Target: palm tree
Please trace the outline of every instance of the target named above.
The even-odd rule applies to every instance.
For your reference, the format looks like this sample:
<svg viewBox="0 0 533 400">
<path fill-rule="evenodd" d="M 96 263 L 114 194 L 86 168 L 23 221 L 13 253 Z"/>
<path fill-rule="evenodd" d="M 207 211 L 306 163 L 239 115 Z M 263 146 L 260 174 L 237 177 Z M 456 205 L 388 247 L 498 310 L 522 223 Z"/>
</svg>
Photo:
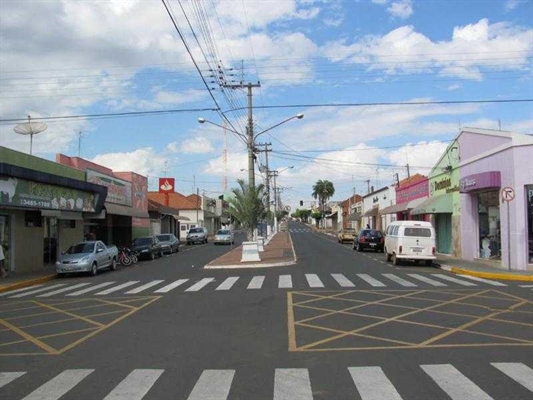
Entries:
<svg viewBox="0 0 533 400">
<path fill-rule="evenodd" d="M 314 186 L 313 185 L 313 189 L 312 196 L 316 199 L 318 199 L 321 207 L 322 214 L 324 214 L 324 210 L 326 202 L 334 195 L 335 191 L 333 183 L 328 180 L 318 180 Z"/>
<path fill-rule="evenodd" d="M 259 220 L 265 218 L 267 212 L 265 207 L 266 195 L 265 189 L 263 184 L 260 184 L 254 187 L 250 187 L 242 180 L 236 180 L 240 188 L 233 188 L 232 191 L 234 197 L 228 200 L 230 207 L 228 211 L 241 225 L 246 231 L 248 241 L 253 240 L 253 228 Z"/>
</svg>

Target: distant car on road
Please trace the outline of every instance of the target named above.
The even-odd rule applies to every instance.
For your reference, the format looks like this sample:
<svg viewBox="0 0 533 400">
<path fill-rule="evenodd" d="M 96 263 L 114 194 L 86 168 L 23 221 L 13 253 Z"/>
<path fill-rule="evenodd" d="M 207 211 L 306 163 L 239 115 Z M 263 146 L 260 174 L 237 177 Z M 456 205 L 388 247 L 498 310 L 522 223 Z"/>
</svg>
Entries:
<svg viewBox="0 0 533 400">
<path fill-rule="evenodd" d="M 153 260 L 157 257 L 163 257 L 163 250 L 160 242 L 155 235 L 151 236 L 135 238 L 132 245 L 132 250 L 137 253 L 139 258 L 147 258 Z"/>
<path fill-rule="evenodd" d="M 234 235 L 232 231 L 228 229 L 221 229 L 216 232 L 214 239 L 214 243 L 215 245 L 220 244 L 234 244 Z"/>
<path fill-rule="evenodd" d="M 378 230 L 370 229 L 364 229 L 359 231 L 357 235 L 354 239 L 353 246 L 353 250 L 362 251 L 366 249 L 371 249 L 377 252 L 384 252 L 384 236 L 382 232 Z"/>
<path fill-rule="evenodd" d="M 186 239 L 188 245 L 198 243 L 208 243 L 208 232 L 206 228 L 202 227 L 194 227 L 196 228 L 191 228 L 188 233 Z"/>
<path fill-rule="evenodd" d="M 176 238 L 174 234 L 159 234 L 161 235 L 157 235 L 158 240 L 160 241 L 163 252 L 167 252 L 171 254 L 175 252 L 179 252 L 179 247 L 180 243 L 179 239 Z"/>
<path fill-rule="evenodd" d="M 339 230 L 337 238 L 339 243 L 343 243 L 345 241 L 353 242 L 354 238 L 356 234 L 355 229 L 351 228 L 344 228 L 340 230 Z"/>
<path fill-rule="evenodd" d="M 56 273 L 60 276 L 70 273 L 83 272 L 89 272 L 92 276 L 97 275 L 99 269 L 108 268 L 112 270 L 116 270 L 118 255 L 118 250 L 116 246 L 106 246 L 102 241 L 84 241 L 71 246 L 66 251 L 62 253 L 59 259 L 56 263 Z"/>
</svg>

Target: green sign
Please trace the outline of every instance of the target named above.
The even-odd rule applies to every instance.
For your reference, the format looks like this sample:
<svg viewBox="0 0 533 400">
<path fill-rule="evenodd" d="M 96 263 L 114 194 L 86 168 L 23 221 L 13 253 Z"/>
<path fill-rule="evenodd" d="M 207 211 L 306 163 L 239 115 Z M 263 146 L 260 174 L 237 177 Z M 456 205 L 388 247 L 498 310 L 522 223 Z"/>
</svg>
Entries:
<svg viewBox="0 0 533 400">
<path fill-rule="evenodd" d="M 85 192 L 70 188 L 24 180 L 12 177 L 0 176 L 0 205 L 7 206 L 16 206 L 29 208 L 92 212 L 95 212 L 96 194 Z"/>
</svg>

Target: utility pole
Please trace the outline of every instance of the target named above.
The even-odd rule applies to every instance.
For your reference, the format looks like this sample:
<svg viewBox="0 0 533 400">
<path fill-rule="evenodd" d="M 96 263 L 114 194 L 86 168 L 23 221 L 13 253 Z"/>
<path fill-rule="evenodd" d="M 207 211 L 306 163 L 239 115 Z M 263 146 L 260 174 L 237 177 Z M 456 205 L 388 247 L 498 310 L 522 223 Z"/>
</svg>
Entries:
<svg viewBox="0 0 533 400">
<path fill-rule="evenodd" d="M 272 151 L 272 147 L 268 147 L 273 145 L 270 143 L 257 143 L 256 146 L 260 147 L 264 147 L 264 149 L 263 150 L 259 150 L 259 152 L 263 152 L 265 153 L 266 163 L 266 182 L 267 204 L 267 210 L 270 215 L 271 208 L 270 210 L 270 179 L 271 173 L 269 169 L 269 164 L 268 153 Z"/>
<path fill-rule="evenodd" d="M 227 190 L 227 128 L 226 130 L 227 126 L 226 120 L 224 120 L 224 147 L 223 154 L 224 170 L 223 187 L 223 191 L 226 192 Z"/>
<path fill-rule="evenodd" d="M 370 180 L 366 180 L 365 182 L 367 183 L 367 194 L 371 193 L 370 192 Z"/>
<path fill-rule="evenodd" d="M 78 158 L 80 158 L 81 154 L 81 143 L 82 133 L 80 130 L 78 133 Z"/>
<path fill-rule="evenodd" d="M 409 164 L 408 162 L 406 166 L 407 172 L 407 177 L 409 180 L 410 176 L 410 169 Z"/>
<path fill-rule="evenodd" d="M 273 178 L 273 182 L 274 202 L 274 231 L 276 234 L 278 229 L 277 218 L 278 198 L 278 189 L 276 183 L 276 177 L 278 176 L 279 172 L 275 170 L 270 172 L 270 173 Z"/>
</svg>

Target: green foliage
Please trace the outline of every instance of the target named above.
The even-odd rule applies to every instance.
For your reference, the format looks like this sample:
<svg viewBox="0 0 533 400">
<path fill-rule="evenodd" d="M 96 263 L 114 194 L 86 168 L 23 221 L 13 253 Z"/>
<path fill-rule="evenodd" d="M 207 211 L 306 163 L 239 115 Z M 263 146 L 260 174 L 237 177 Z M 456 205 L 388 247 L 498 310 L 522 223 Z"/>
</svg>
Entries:
<svg viewBox="0 0 533 400">
<path fill-rule="evenodd" d="M 298 218 L 305 222 L 307 222 L 311 214 L 311 210 L 302 209 L 304 210 L 297 209 L 291 216 L 294 218 Z"/>
<path fill-rule="evenodd" d="M 323 218 L 322 212 L 318 211 L 313 211 L 310 216 L 311 216 L 311 218 L 315 219 L 316 223 L 317 228 L 319 225 L 320 220 Z"/>
<path fill-rule="evenodd" d="M 327 180 L 318 180 L 314 186 L 313 185 L 313 190 L 312 195 L 316 200 L 317 198 L 322 206 L 335 194 L 335 189 L 333 183 Z"/>
<path fill-rule="evenodd" d="M 253 240 L 253 229 L 259 220 L 265 218 L 267 213 L 265 205 L 266 199 L 266 193 L 263 184 L 251 188 L 242 180 L 238 180 L 239 188 L 233 188 L 232 191 L 234 197 L 228 200 L 230 207 L 228 211 L 240 224 L 246 231 L 247 235 L 247 240 Z"/>
</svg>

